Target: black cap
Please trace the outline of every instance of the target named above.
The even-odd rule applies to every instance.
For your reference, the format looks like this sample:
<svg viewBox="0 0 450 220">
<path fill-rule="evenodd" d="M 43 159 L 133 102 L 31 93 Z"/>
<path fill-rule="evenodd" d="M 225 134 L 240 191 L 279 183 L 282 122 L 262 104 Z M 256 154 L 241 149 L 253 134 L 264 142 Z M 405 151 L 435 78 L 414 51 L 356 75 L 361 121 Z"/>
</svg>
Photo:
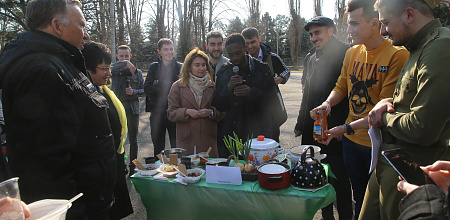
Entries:
<svg viewBox="0 0 450 220">
<path fill-rule="evenodd" d="M 314 18 L 305 25 L 304 28 L 307 31 L 309 31 L 309 28 L 314 25 L 318 26 L 322 26 L 333 27 L 334 29 L 334 23 L 332 19 L 325 17 L 322 16 Z"/>
</svg>

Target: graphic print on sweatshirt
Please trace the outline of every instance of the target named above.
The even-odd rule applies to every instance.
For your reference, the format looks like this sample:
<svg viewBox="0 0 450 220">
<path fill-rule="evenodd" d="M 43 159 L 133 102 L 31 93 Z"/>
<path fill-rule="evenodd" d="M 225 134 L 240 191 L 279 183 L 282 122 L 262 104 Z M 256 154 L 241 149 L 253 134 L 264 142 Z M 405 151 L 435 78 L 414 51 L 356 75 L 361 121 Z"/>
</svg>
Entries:
<svg viewBox="0 0 450 220">
<path fill-rule="evenodd" d="M 381 66 L 378 68 L 377 64 L 360 63 L 355 61 L 353 66 L 352 73 L 350 77 L 352 85 L 352 88 L 349 95 L 350 99 L 350 104 L 353 111 L 355 115 L 359 115 L 365 112 L 367 105 L 375 106 L 375 104 L 369 94 L 369 90 L 378 82 L 377 76 L 378 72 L 386 72 L 389 68 L 386 66 Z M 363 74 L 365 68 L 368 73 L 366 78 L 364 79 Z"/>
</svg>

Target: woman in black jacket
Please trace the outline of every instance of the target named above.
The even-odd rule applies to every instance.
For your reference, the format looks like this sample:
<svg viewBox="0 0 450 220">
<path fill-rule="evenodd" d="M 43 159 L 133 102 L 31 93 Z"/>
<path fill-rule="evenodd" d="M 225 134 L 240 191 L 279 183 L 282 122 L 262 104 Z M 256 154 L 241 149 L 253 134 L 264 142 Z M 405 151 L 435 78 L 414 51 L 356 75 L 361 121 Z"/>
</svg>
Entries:
<svg viewBox="0 0 450 220">
<path fill-rule="evenodd" d="M 121 219 L 133 213 L 132 205 L 130 199 L 125 177 L 124 149 L 123 147 L 127 134 L 127 123 L 125 111 L 123 106 L 119 99 L 115 95 L 106 85 L 108 80 L 111 75 L 111 54 L 109 49 L 103 44 L 94 42 L 86 43 L 82 52 L 85 59 L 85 64 L 88 71 L 97 90 L 107 99 L 109 106 L 108 111 L 109 123 L 110 123 L 115 145 L 117 161 L 116 170 L 117 168 L 117 177 L 114 189 L 114 198 L 110 213 L 110 219 Z"/>
</svg>

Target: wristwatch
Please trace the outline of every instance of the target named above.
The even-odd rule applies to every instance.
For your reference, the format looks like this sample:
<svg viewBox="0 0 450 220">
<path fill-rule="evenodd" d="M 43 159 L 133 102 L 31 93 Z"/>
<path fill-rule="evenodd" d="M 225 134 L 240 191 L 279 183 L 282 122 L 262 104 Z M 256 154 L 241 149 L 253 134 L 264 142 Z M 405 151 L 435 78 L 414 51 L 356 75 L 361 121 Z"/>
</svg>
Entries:
<svg viewBox="0 0 450 220">
<path fill-rule="evenodd" d="M 345 124 L 346 130 L 347 135 L 353 135 L 355 132 L 355 130 L 353 130 L 350 124 L 351 123 L 347 123 Z"/>
</svg>

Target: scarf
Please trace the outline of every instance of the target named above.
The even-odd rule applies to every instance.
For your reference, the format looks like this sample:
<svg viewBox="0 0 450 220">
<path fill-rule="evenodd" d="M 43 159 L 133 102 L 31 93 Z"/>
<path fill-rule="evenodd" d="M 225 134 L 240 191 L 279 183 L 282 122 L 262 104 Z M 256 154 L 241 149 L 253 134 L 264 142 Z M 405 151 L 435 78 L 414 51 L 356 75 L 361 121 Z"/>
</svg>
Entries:
<svg viewBox="0 0 450 220">
<path fill-rule="evenodd" d="M 119 116 L 119 119 L 122 127 L 120 140 L 120 144 L 117 150 L 117 153 L 122 154 L 124 153 L 124 144 L 126 140 L 128 131 L 127 126 L 127 120 L 125 110 L 122 104 L 113 91 L 112 91 L 105 85 L 103 85 L 102 88 L 105 92 L 110 98 Z"/>
<path fill-rule="evenodd" d="M 209 74 L 207 72 L 204 77 L 199 77 L 195 76 L 191 73 L 190 72 L 189 83 L 189 87 L 192 92 L 194 95 L 196 102 L 197 103 L 199 108 L 200 108 L 203 92 L 210 84 Z"/>
</svg>

